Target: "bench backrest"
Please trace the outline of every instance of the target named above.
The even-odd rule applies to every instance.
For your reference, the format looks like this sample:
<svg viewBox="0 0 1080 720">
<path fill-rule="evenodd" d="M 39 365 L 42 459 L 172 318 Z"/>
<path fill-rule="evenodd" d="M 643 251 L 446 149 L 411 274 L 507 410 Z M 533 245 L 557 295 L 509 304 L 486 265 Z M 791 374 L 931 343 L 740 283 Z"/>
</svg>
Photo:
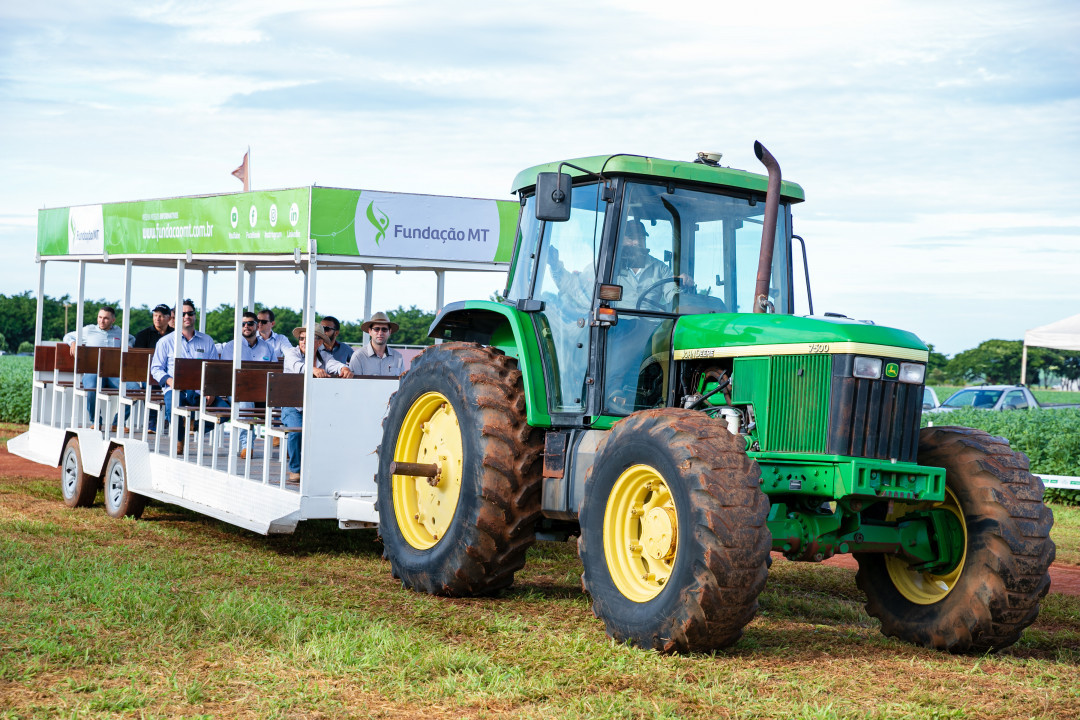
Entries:
<svg viewBox="0 0 1080 720">
<path fill-rule="evenodd" d="M 75 363 L 80 373 L 88 373 L 92 374 L 96 373 L 99 351 L 103 348 L 84 346 L 76 346 L 76 352 Z"/>
<path fill-rule="evenodd" d="M 206 360 L 198 358 L 176 358 L 175 360 L 172 389 L 179 391 L 192 390 L 199 390 L 201 385 L 202 373 L 202 365 Z"/>
<path fill-rule="evenodd" d="M 97 366 L 97 376 L 104 378 L 108 378 L 119 377 L 121 368 L 121 349 L 110 347 L 99 347 Z"/>
<path fill-rule="evenodd" d="M 57 343 L 54 355 L 54 369 L 60 372 L 72 372 L 74 369 L 74 357 L 71 353 L 68 345 L 64 343 Z"/>
<path fill-rule="evenodd" d="M 282 373 L 272 372 L 267 374 L 266 395 L 266 402 L 268 407 L 303 407 L 303 389 L 304 375 L 299 373 Z"/>
<path fill-rule="evenodd" d="M 234 402 L 266 402 L 267 377 L 270 372 L 275 372 L 275 370 L 264 368 L 253 369 L 242 368 L 235 371 L 234 377 L 235 379 L 233 395 Z M 264 363 L 270 365 L 275 365 L 275 363 Z"/>
<path fill-rule="evenodd" d="M 35 346 L 33 369 L 36 372 L 51 372 L 55 366 L 55 355 L 58 347 L 55 344 Z"/>
<path fill-rule="evenodd" d="M 122 382 L 147 382 L 149 377 L 149 369 L 154 353 L 153 349 L 141 348 L 133 348 L 127 350 L 121 357 L 120 378 Z"/>
<path fill-rule="evenodd" d="M 202 368 L 202 375 L 200 387 L 200 391 L 203 396 L 227 396 L 232 394 L 232 361 L 204 361 Z"/>
<path fill-rule="evenodd" d="M 283 372 L 283 360 L 279 360 L 275 361 L 241 361 L 241 369 L 263 370 L 266 371 Z"/>
</svg>

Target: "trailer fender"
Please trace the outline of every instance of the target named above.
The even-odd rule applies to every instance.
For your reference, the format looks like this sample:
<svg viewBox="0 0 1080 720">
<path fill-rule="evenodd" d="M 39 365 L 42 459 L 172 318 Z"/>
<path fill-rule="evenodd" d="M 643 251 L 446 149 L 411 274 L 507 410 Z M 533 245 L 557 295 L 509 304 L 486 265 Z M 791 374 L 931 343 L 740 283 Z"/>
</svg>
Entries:
<svg viewBox="0 0 1080 720">
<path fill-rule="evenodd" d="M 116 447 L 123 447 L 126 467 L 126 481 L 128 489 L 133 492 L 148 491 L 153 490 L 149 443 L 134 439 L 122 439 L 110 442 L 109 453 Z"/>
<path fill-rule="evenodd" d="M 99 478 L 103 475 L 105 464 L 110 447 L 110 443 L 105 442 L 101 432 L 91 428 L 78 428 L 68 430 L 65 434 L 63 446 L 67 444 L 68 439 L 74 436 L 78 438 L 80 450 L 80 459 L 84 474 Z"/>
</svg>

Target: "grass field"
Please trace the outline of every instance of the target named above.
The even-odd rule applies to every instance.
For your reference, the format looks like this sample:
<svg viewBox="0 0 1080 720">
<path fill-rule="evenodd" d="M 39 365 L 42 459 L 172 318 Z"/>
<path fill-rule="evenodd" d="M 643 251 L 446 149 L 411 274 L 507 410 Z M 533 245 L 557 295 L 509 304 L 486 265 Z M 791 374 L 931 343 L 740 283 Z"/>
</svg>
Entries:
<svg viewBox="0 0 1080 720">
<path fill-rule="evenodd" d="M 45 468 L 41 477 L 0 477 L 0 718 L 107 717 L 281 717 L 485 718 L 503 716 L 546 718 L 1064 718 L 1080 716 L 1080 598 L 1050 594 L 1037 621 L 1012 648 L 992 656 L 949 656 L 884 638 L 864 610 L 850 570 L 776 561 L 757 616 L 737 646 L 711 656 L 666 657 L 608 641 L 580 588 L 581 565 L 571 544 L 538 543 L 512 589 L 498 598 L 443 599 L 406 592 L 391 576 L 374 531 L 339 532 L 333 523 L 302 523 L 296 535 L 264 538 L 170 506 L 150 505 L 142 521 L 111 521 L 99 506 L 71 511 L 60 502 L 57 471 Z M 1058 508 L 1054 538 L 1071 562 L 1080 562 L 1080 508 Z"/>
</svg>

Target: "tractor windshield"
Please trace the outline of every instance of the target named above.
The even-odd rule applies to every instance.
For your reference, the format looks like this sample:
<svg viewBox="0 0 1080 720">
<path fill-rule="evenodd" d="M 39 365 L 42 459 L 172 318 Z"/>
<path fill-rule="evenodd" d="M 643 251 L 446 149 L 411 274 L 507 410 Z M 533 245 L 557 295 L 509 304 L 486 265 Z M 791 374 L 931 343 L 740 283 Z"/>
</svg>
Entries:
<svg viewBox="0 0 1080 720">
<path fill-rule="evenodd" d="M 627 310 L 646 310 L 687 314 L 717 312 L 752 312 L 765 202 L 697 190 L 645 183 L 627 183 L 624 194 L 623 215 L 615 260 L 609 282 L 623 286 L 622 299 L 614 306 Z M 769 293 L 775 312 L 786 312 L 789 305 L 787 204 L 780 205 Z"/>
</svg>

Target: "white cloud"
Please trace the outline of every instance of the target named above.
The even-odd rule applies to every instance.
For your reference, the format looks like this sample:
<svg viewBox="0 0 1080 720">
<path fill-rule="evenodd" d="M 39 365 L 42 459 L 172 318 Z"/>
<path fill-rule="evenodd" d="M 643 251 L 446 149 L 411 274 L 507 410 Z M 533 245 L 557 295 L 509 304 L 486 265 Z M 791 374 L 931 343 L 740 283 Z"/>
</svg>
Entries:
<svg viewBox="0 0 1080 720">
<path fill-rule="evenodd" d="M 1076 258 L 1080 95 L 1080 12 L 1067 2 L 1026 4 L 999 2 L 774 3 L 769 5 L 624 0 L 597 4 L 378 2 L 236 2 L 7 5 L 0 12 L 0 152 L 6 172 L 0 181 L 1 293 L 32 288 L 35 209 L 42 206 L 238 190 L 230 172 L 250 144 L 257 188 L 320 184 L 506 198 L 512 176 L 523 167 L 558 158 L 622 151 L 686 158 L 703 149 L 725 152 L 725 163 L 757 171 L 750 144 L 760 138 L 779 159 L 786 176 L 803 184 L 809 200 L 796 208 L 796 229 L 808 238 L 817 302 L 910 327 L 951 354 L 1003 329 L 1044 324 L 1074 311 Z M 449 284 L 448 293 L 475 293 L 475 279 Z M 390 295 L 383 304 L 411 304 L 414 294 Z"/>
</svg>

